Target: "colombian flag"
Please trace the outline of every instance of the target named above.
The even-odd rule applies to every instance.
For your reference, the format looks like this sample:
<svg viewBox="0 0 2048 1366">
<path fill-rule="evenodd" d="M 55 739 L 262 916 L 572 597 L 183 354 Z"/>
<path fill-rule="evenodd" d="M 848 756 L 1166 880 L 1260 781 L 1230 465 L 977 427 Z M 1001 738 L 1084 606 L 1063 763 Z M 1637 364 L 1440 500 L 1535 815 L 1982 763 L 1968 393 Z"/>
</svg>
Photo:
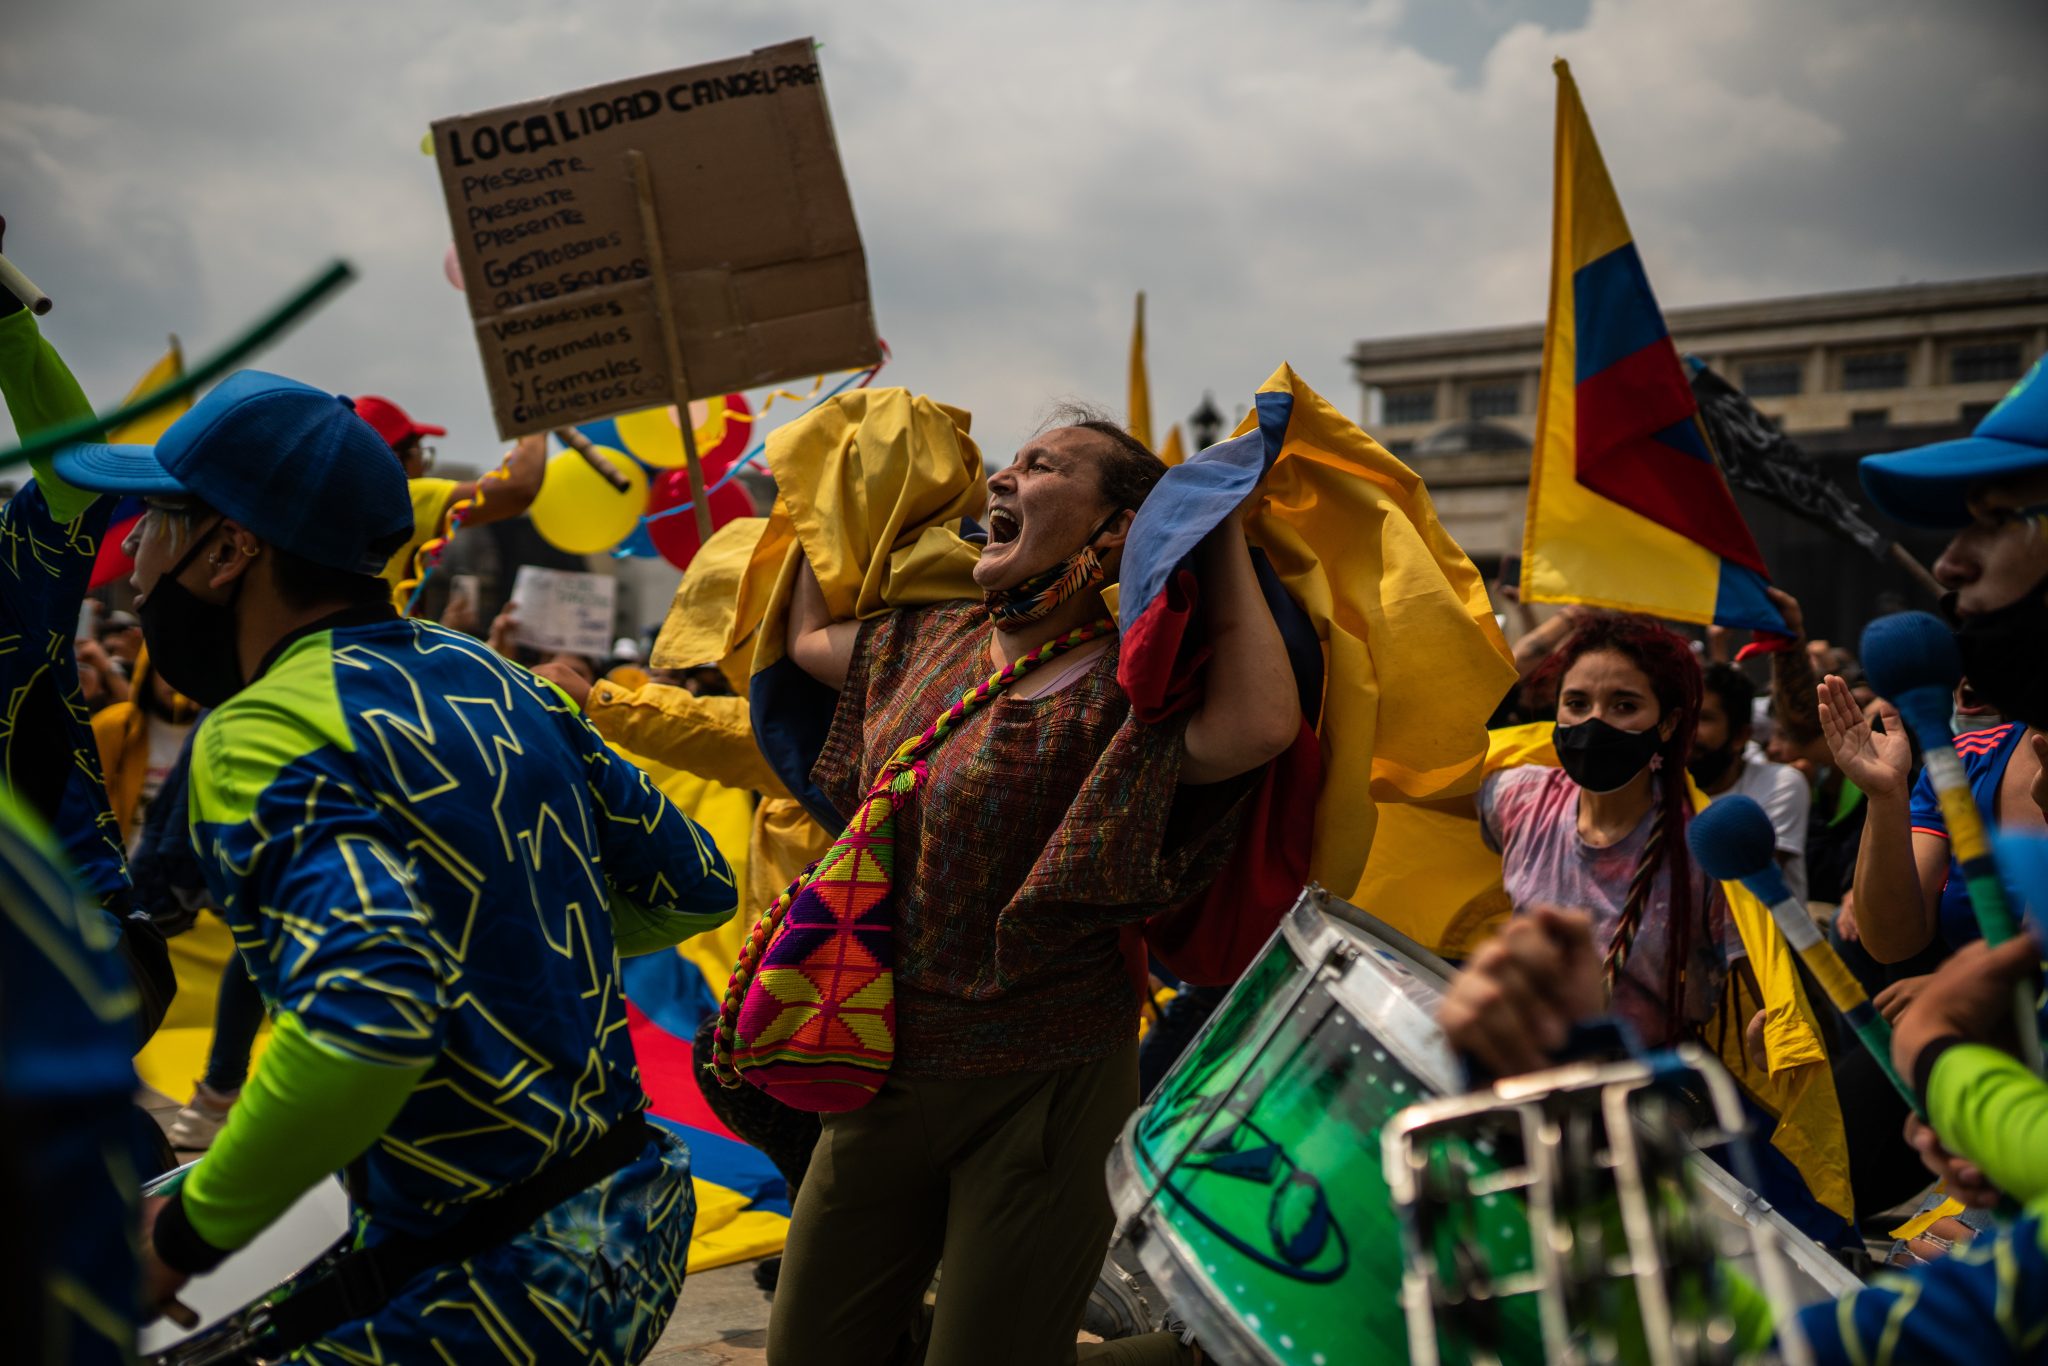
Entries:
<svg viewBox="0 0 2048 1366">
<path fill-rule="evenodd" d="M 1786 624 L 1764 594 L 1768 578 L 1761 555 L 1706 441 L 1686 374 L 1666 329 L 1568 67 L 1560 59 L 1556 133 L 1552 277 L 1523 559 L 1522 596 L 1529 601 L 1586 603 L 1697 624 L 1713 623 L 1783 633 Z"/>
</svg>

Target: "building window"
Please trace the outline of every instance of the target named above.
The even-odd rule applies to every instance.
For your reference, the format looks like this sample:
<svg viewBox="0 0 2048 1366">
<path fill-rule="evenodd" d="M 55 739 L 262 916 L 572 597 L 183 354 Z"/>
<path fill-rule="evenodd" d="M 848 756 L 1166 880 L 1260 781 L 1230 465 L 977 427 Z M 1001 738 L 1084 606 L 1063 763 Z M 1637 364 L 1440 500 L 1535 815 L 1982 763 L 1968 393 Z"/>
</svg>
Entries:
<svg viewBox="0 0 2048 1366">
<path fill-rule="evenodd" d="M 1468 418 L 1474 420 L 1515 416 L 1519 410 L 1520 386 L 1517 381 L 1474 384 L 1468 389 L 1466 397 Z"/>
<path fill-rule="evenodd" d="M 1389 426 L 1432 422 L 1436 420 L 1436 391 L 1434 386 L 1382 390 L 1382 421 Z"/>
<path fill-rule="evenodd" d="M 1882 408 L 1853 410 L 1850 415 L 1850 428 L 1858 430 L 1865 430 L 1882 428 L 1888 425 L 1890 410 Z"/>
<path fill-rule="evenodd" d="M 1950 349 L 1950 381 L 1957 384 L 2006 381 L 2018 378 L 2022 370 L 2022 348 L 2017 341 L 1958 344 Z"/>
<path fill-rule="evenodd" d="M 1803 388 L 1804 364 L 1797 359 L 1760 361 L 1745 363 L 1739 368 L 1740 388 L 1752 398 L 1793 396 L 1801 393 Z"/>
<path fill-rule="evenodd" d="M 1998 405 L 1992 402 L 1974 402 L 1961 405 L 1959 419 L 1963 425 L 1974 428 Z"/>
<path fill-rule="evenodd" d="M 1896 389 L 1906 387 L 1908 358 L 1904 351 L 1859 352 L 1844 356 L 1841 363 L 1841 389 L 1848 391 Z"/>
</svg>

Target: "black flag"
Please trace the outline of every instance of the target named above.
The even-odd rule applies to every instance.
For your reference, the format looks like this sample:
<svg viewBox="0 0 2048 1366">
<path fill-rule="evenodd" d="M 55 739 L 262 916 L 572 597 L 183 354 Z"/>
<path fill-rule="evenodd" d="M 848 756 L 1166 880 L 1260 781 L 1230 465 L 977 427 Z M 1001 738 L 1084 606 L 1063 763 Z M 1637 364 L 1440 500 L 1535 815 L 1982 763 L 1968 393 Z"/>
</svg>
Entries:
<svg viewBox="0 0 2048 1366">
<path fill-rule="evenodd" d="M 1891 557 L 1893 541 L 1866 521 L 1858 506 L 1814 465 L 1801 449 L 1750 402 L 1747 396 L 1695 356 L 1685 357 L 1700 415 L 1729 484 L 1764 498 L 1855 543 L 1880 561 Z"/>
</svg>

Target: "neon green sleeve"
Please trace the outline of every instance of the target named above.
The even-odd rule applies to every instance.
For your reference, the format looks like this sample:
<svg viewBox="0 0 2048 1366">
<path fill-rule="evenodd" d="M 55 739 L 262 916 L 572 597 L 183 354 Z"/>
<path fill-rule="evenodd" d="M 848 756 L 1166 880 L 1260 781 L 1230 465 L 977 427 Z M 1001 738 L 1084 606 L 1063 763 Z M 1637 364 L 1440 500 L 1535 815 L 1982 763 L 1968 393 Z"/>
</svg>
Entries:
<svg viewBox="0 0 2048 1366">
<path fill-rule="evenodd" d="M 1762 1353 L 1774 1340 L 1776 1332 L 1772 1306 L 1761 1290 L 1744 1275 L 1733 1267 L 1723 1264 L 1722 1273 L 1728 1280 L 1729 1304 L 1735 1323 L 1736 1333 L 1734 1345 L 1740 1357 L 1746 1358 Z"/>
<path fill-rule="evenodd" d="M 617 952 L 622 957 L 634 957 L 669 948 L 697 934 L 718 928 L 732 918 L 730 909 L 709 913 L 652 910 L 622 893 L 614 891 L 609 907 Z"/>
<path fill-rule="evenodd" d="M 320 1178 L 341 1169 L 382 1136 L 430 1065 L 405 1067 L 371 1063 L 327 1049 L 310 1039 L 294 1013 L 277 1016 L 269 1045 L 209 1152 L 182 1185 L 182 1204 L 193 1230 L 217 1248 L 232 1250 L 247 1244 Z"/>
<path fill-rule="evenodd" d="M 1959 1044 L 1944 1051 L 1936 1060 L 1928 1084 L 1928 1116 L 1946 1148 L 1976 1164 L 1995 1185 L 2024 1205 L 2048 1195 L 2048 1083 L 2033 1075 L 2019 1060 L 1996 1048 L 1979 1044 Z"/>
<path fill-rule="evenodd" d="M 92 409 L 79 385 L 53 347 L 42 336 L 33 314 L 24 308 L 0 318 L 0 389 L 18 433 L 23 436 L 92 415 Z M 37 483 L 55 521 L 61 525 L 77 520 L 99 496 L 73 487 L 56 476 L 48 456 L 31 460 Z"/>
</svg>

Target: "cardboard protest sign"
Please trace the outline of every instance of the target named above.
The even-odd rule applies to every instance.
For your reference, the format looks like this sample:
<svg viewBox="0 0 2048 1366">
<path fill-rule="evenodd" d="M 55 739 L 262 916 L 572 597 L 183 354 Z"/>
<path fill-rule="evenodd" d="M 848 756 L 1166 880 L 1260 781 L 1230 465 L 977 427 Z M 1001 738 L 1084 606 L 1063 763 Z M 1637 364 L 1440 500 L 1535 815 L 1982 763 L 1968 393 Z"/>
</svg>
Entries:
<svg viewBox="0 0 2048 1366">
<path fill-rule="evenodd" d="M 554 570 L 524 564 L 517 570 L 511 600 L 517 611 L 519 644 L 546 652 L 564 651 L 603 660 L 611 654 L 617 581 L 608 576 L 584 572 Z"/>
<path fill-rule="evenodd" d="M 513 437 L 675 401 L 677 394 L 713 395 L 876 362 L 879 356 L 863 253 L 811 39 L 802 39 L 727 60 L 435 122 L 432 133 L 461 271 L 501 437 Z M 671 374 L 628 152 L 647 158 L 685 375 Z"/>
</svg>

